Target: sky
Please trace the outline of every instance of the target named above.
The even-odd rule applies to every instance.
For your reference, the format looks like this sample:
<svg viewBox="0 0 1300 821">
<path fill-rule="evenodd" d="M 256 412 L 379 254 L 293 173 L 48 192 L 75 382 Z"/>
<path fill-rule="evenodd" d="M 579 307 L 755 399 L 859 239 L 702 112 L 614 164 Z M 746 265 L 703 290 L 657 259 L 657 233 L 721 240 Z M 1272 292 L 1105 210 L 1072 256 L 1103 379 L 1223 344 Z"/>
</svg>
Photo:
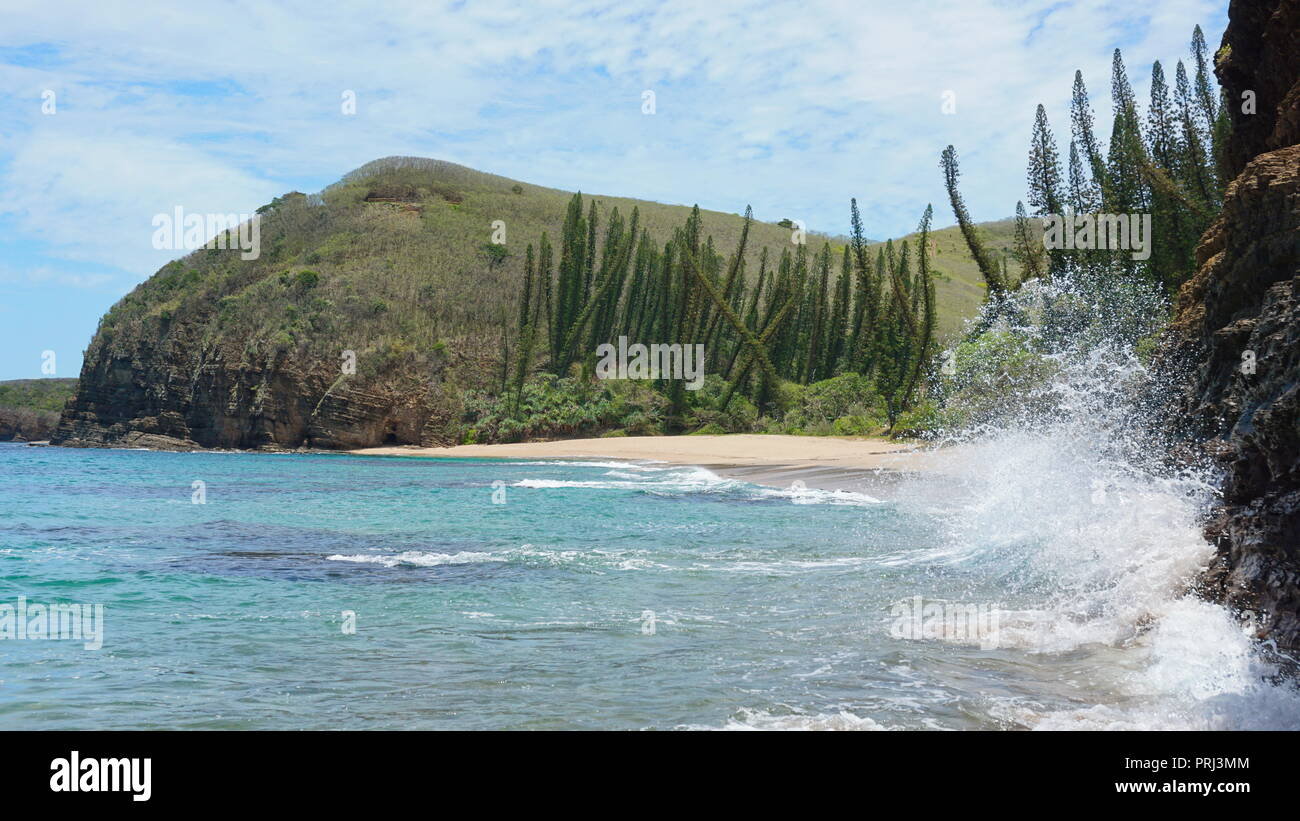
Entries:
<svg viewBox="0 0 1300 821">
<path fill-rule="evenodd" d="M 1003 219 L 1025 195 L 1025 162 L 1035 106 L 1043 103 L 1063 153 L 1068 149 L 1070 90 L 1075 69 L 1083 70 L 1102 134 L 1108 131 L 1111 54 L 1120 47 L 1140 101 L 1147 91 L 1151 62 L 1186 60 L 1193 26 L 1199 23 L 1214 50 L 1226 25 L 1226 0 L 1147 0 L 1141 3 L 1094 0 L 798 0 L 494 2 L 265 0 L 231 2 L 0 0 L 0 379 L 76 375 L 99 319 L 116 301 L 182 251 L 154 249 L 154 217 L 181 207 L 188 213 L 247 214 L 286 191 L 316 192 L 369 160 L 391 155 L 429 156 L 546 187 L 647 199 L 739 213 L 752 204 L 757 220 L 800 219 L 812 231 L 847 233 L 849 197 L 857 197 L 868 237 L 900 236 L 914 229 L 927 202 L 935 205 L 937 226 L 953 223 L 938 167 L 939 153 L 951 142 L 961 159 L 963 196 L 976 220 Z"/>
</svg>

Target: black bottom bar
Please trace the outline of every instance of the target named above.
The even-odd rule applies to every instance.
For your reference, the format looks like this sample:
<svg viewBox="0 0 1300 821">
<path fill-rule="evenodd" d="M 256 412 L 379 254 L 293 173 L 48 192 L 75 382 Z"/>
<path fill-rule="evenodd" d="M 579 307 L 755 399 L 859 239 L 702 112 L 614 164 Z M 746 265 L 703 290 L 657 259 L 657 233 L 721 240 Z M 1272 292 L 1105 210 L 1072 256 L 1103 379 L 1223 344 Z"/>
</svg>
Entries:
<svg viewBox="0 0 1300 821">
<path fill-rule="evenodd" d="M 63 733 L 11 732 L 0 735 L 7 752 L 0 779 L 7 800 L 24 799 L 39 807 L 78 809 L 112 806 L 120 810 L 286 807 L 295 809 L 391 806 L 395 800 L 426 803 L 456 797 L 498 811 L 518 800 L 532 813 L 549 804 L 595 804 L 616 812 L 661 806 L 678 812 L 715 802 L 732 807 L 781 797 L 816 806 L 851 800 L 870 812 L 879 797 L 906 798 L 918 811 L 953 805 L 1009 809 L 1014 801 L 1033 799 L 1038 810 L 1064 810 L 1104 802 L 1118 807 L 1195 799 L 1204 807 L 1231 805 L 1264 797 L 1283 801 L 1291 792 L 1294 738 L 1284 734 L 853 733 L 849 734 L 711 733 L 506 734 L 500 733 Z M 111 791 L 70 790 L 74 753 L 81 786 L 103 785 Z M 134 800 L 143 779 L 148 758 L 147 800 Z"/>
</svg>

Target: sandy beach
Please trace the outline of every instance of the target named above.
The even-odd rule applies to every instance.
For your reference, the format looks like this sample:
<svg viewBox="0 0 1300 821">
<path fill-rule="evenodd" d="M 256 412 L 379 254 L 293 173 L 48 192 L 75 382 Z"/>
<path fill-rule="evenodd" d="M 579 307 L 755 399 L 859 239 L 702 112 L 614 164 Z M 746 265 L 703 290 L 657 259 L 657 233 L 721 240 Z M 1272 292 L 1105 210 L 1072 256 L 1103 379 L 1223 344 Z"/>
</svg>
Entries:
<svg viewBox="0 0 1300 821">
<path fill-rule="evenodd" d="M 785 487 L 797 480 L 812 488 L 831 490 L 880 490 L 905 474 L 936 471 L 942 461 L 935 452 L 914 445 L 881 439 L 749 434 L 720 435 L 595 438 L 504 444 L 427 447 L 405 446 L 369 448 L 352 451 L 356 455 L 454 458 L 589 459 L 661 462 L 701 466 L 721 475 L 759 484 Z"/>
</svg>

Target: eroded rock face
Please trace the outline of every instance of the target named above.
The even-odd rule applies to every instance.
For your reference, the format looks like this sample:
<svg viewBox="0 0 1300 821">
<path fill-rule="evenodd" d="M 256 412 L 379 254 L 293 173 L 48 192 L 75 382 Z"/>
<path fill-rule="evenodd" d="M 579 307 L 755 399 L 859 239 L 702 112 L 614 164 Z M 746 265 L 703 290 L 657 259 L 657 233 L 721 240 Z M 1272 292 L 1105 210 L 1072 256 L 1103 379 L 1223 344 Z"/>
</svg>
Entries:
<svg viewBox="0 0 1300 821">
<path fill-rule="evenodd" d="M 1230 23 L 1216 59 L 1216 75 L 1228 94 L 1234 130 L 1228 148 L 1230 173 L 1239 174 L 1250 161 L 1263 153 L 1300 143 L 1300 88 L 1297 84 L 1297 56 L 1300 52 L 1300 13 L 1294 0 L 1232 0 L 1229 6 Z M 1257 105 L 1254 114 L 1242 111 L 1243 93 L 1254 92 Z"/>
<path fill-rule="evenodd" d="M 31 442 L 48 440 L 53 433 L 59 420 L 59 414 L 54 412 L 4 407 L 0 407 L 0 441 Z"/>
<path fill-rule="evenodd" d="M 1237 175 L 1226 191 L 1223 212 L 1203 237 L 1197 251 L 1198 271 L 1180 292 L 1176 320 L 1167 355 L 1197 363 L 1172 405 L 1175 417 L 1224 463 L 1223 498 L 1205 529 L 1219 551 L 1203 585 L 1207 594 L 1236 608 L 1257 613 L 1261 636 L 1271 637 L 1285 653 L 1300 651 L 1300 0 L 1233 0 L 1216 71 L 1227 93 L 1235 128 L 1229 147 L 1229 169 Z M 1241 111 L 1245 91 L 1255 92 L 1256 114 Z"/>
<path fill-rule="evenodd" d="M 52 442 L 63 446 L 132 447 L 177 450 L 208 448 L 280 450 L 301 448 L 346 449 L 391 444 L 446 444 L 427 425 L 432 410 L 418 395 L 381 388 L 366 390 L 321 369 L 299 368 L 286 361 L 254 365 L 233 361 L 216 350 L 204 355 L 169 338 L 156 348 L 142 346 L 131 356 L 111 352 L 99 345 L 87 352 L 80 390 L 66 407 Z"/>
</svg>

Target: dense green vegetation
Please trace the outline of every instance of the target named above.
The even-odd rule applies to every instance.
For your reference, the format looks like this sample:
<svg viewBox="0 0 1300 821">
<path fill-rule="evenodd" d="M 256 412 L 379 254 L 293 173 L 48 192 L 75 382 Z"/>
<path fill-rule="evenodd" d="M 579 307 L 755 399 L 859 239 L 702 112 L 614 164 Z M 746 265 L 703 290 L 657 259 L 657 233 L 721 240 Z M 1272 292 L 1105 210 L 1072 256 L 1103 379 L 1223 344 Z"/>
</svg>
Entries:
<svg viewBox="0 0 1300 821">
<path fill-rule="evenodd" d="M 1013 254 L 1023 273 L 1021 280 L 1081 271 L 1142 279 L 1174 294 L 1195 268 L 1194 250 L 1199 239 L 1221 207 L 1227 176 L 1221 171 L 1229 124 L 1225 99 L 1212 90 L 1207 49 L 1200 26 L 1195 27 L 1191 44 L 1192 80 L 1182 60 L 1177 63 L 1172 94 L 1159 60 L 1153 64 L 1149 106 L 1144 119 L 1119 49 L 1114 50 L 1111 79 L 1112 131 L 1104 151 L 1094 129 L 1094 115 L 1081 71 L 1075 73 L 1071 101 L 1071 135 L 1063 172 L 1061 156 L 1043 106 L 1038 105 L 1032 129 L 1027 176 L 1029 210 L 1017 202 Z M 1032 218 L 1066 214 L 1150 214 L 1150 259 L 1135 259 L 1128 249 L 1045 249 L 1039 223 Z M 949 145 L 941 161 L 951 203 L 967 246 L 991 294 L 1015 287 L 966 213 L 957 184 L 959 174 L 956 151 Z"/>
<path fill-rule="evenodd" d="M 0 407 L 41 411 L 60 411 L 68 399 L 76 392 L 77 380 L 72 378 L 47 378 L 43 379 L 25 379 L 0 381 Z"/>
<path fill-rule="evenodd" d="M 545 232 L 525 253 L 525 275 L 519 304 L 512 412 L 529 436 L 539 432 L 525 421 L 524 390 L 536 358 L 547 371 L 590 381 L 600 349 L 620 339 L 643 345 L 700 345 L 704 352 L 703 372 L 714 375 L 723 386 L 713 403 L 692 398 L 682 374 L 652 373 L 652 381 L 668 405 L 658 426 L 668 432 L 688 431 L 706 425 L 726 428 L 719 420 L 702 420 L 701 408 L 726 418 L 737 396 L 748 399 L 759 416 L 749 424 L 768 426 L 803 408 L 785 398 L 788 383 L 803 386 L 853 374 L 857 404 L 883 406 L 887 427 L 911 404 L 922 385 L 935 340 L 937 311 L 929 239 L 932 210 L 926 209 L 915 239 L 869 248 L 855 201 L 851 205 L 852 237 L 837 254 L 826 237 L 812 251 L 804 240 L 774 256 L 763 250 L 753 280 L 746 276 L 746 252 L 752 221 L 748 211 L 735 248 L 725 255 L 704 232 L 697 208 L 662 246 L 640 225 L 638 208 L 625 217 L 614 208 L 599 243 L 600 215 L 577 194 L 570 202 L 556 249 Z"/>
<path fill-rule="evenodd" d="M 700 391 L 687 391 L 681 414 L 674 424 L 669 397 L 650 383 L 631 380 L 600 380 L 582 376 L 561 378 L 545 372 L 534 374 L 524 384 L 520 396 L 470 392 L 465 401 L 465 443 L 508 442 L 536 439 L 593 436 L 660 435 L 680 429 L 693 434 L 715 434 L 749 432 L 803 435 L 873 436 L 889 430 L 888 407 L 870 379 L 851 372 L 806 385 L 785 381 L 775 393 L 769 416 L 760 416 L 756 407 L 744 396 L 734 395 L 723 412 L 718 407 L 729 386 L 718 374 L 708 374 Z M 933 409 L 926 403 L 920 412 L 902 413 L 896 423 L 896 431 L 917 431 Z"/>
<path fill-rule="evenodd" d="M 59 414 L 65 403 L 75 392 L 78 380 L 66 378 L 47 378 L 0 381 L 0 441 L 15 439 L 31 440 L 48 438 L 58 424 Z"/>
<path fill-rule="evenodd" d="M 1222 160 L 1229 132 L 1228 101 L 1212 90 L 1205 40 L 1197 25 L 1191 43 L 1192 80 L 1181 60 L 1177 65 L 1172 96 L 1159 61 L 1153 64 L 1149 107 L 1143 118 L 1119 49 L 1114 52 L 1111 77 L 1112 133 L 1104 151 L 1094 129 L 1094 116 L 1081 72 L 1075 72 L 1071 105 L 1071 133 L 1065 170 L 1043 105 L 1038 105 L 1032 128 L 1027 177 L 1029 209 L 1017 202 L 1013 256 L 1020 265 L 1021 277 L 1011 277 L 1001 265 L 985 232 L 970 220 L 957 185 L 960 175 L 955 149 L 949 145 L 940 161 L 951 205 L 971 257 L 975 260 L 995 305 L 947 353 L 949 368 L 932 380 L 930 397 L 919 404 L 908 426 L 933 429 L 953 429 L 986 422 L 1001 414 L 1024 412 L 1026 403 L 1045 402 L 1041 392 L 1060 363 L 1045 352 L 1063 350 L 1062 339 L 1068 337 L 1076 350 L 1089 350 L 1093 342 L 1120 341 L 1147 355 L 1173 295 L 1195 270 L 1194 247 L 1220 209 L 1227 180 Z M 1043 227 L 1035 217 L 1068 214 L 1150 214 L 1150 259 L 1135 259 L 1128 249 L 1045 249 Z M 1033 294 L 1016 293 L 1033 281 Z"/>
</svg>

